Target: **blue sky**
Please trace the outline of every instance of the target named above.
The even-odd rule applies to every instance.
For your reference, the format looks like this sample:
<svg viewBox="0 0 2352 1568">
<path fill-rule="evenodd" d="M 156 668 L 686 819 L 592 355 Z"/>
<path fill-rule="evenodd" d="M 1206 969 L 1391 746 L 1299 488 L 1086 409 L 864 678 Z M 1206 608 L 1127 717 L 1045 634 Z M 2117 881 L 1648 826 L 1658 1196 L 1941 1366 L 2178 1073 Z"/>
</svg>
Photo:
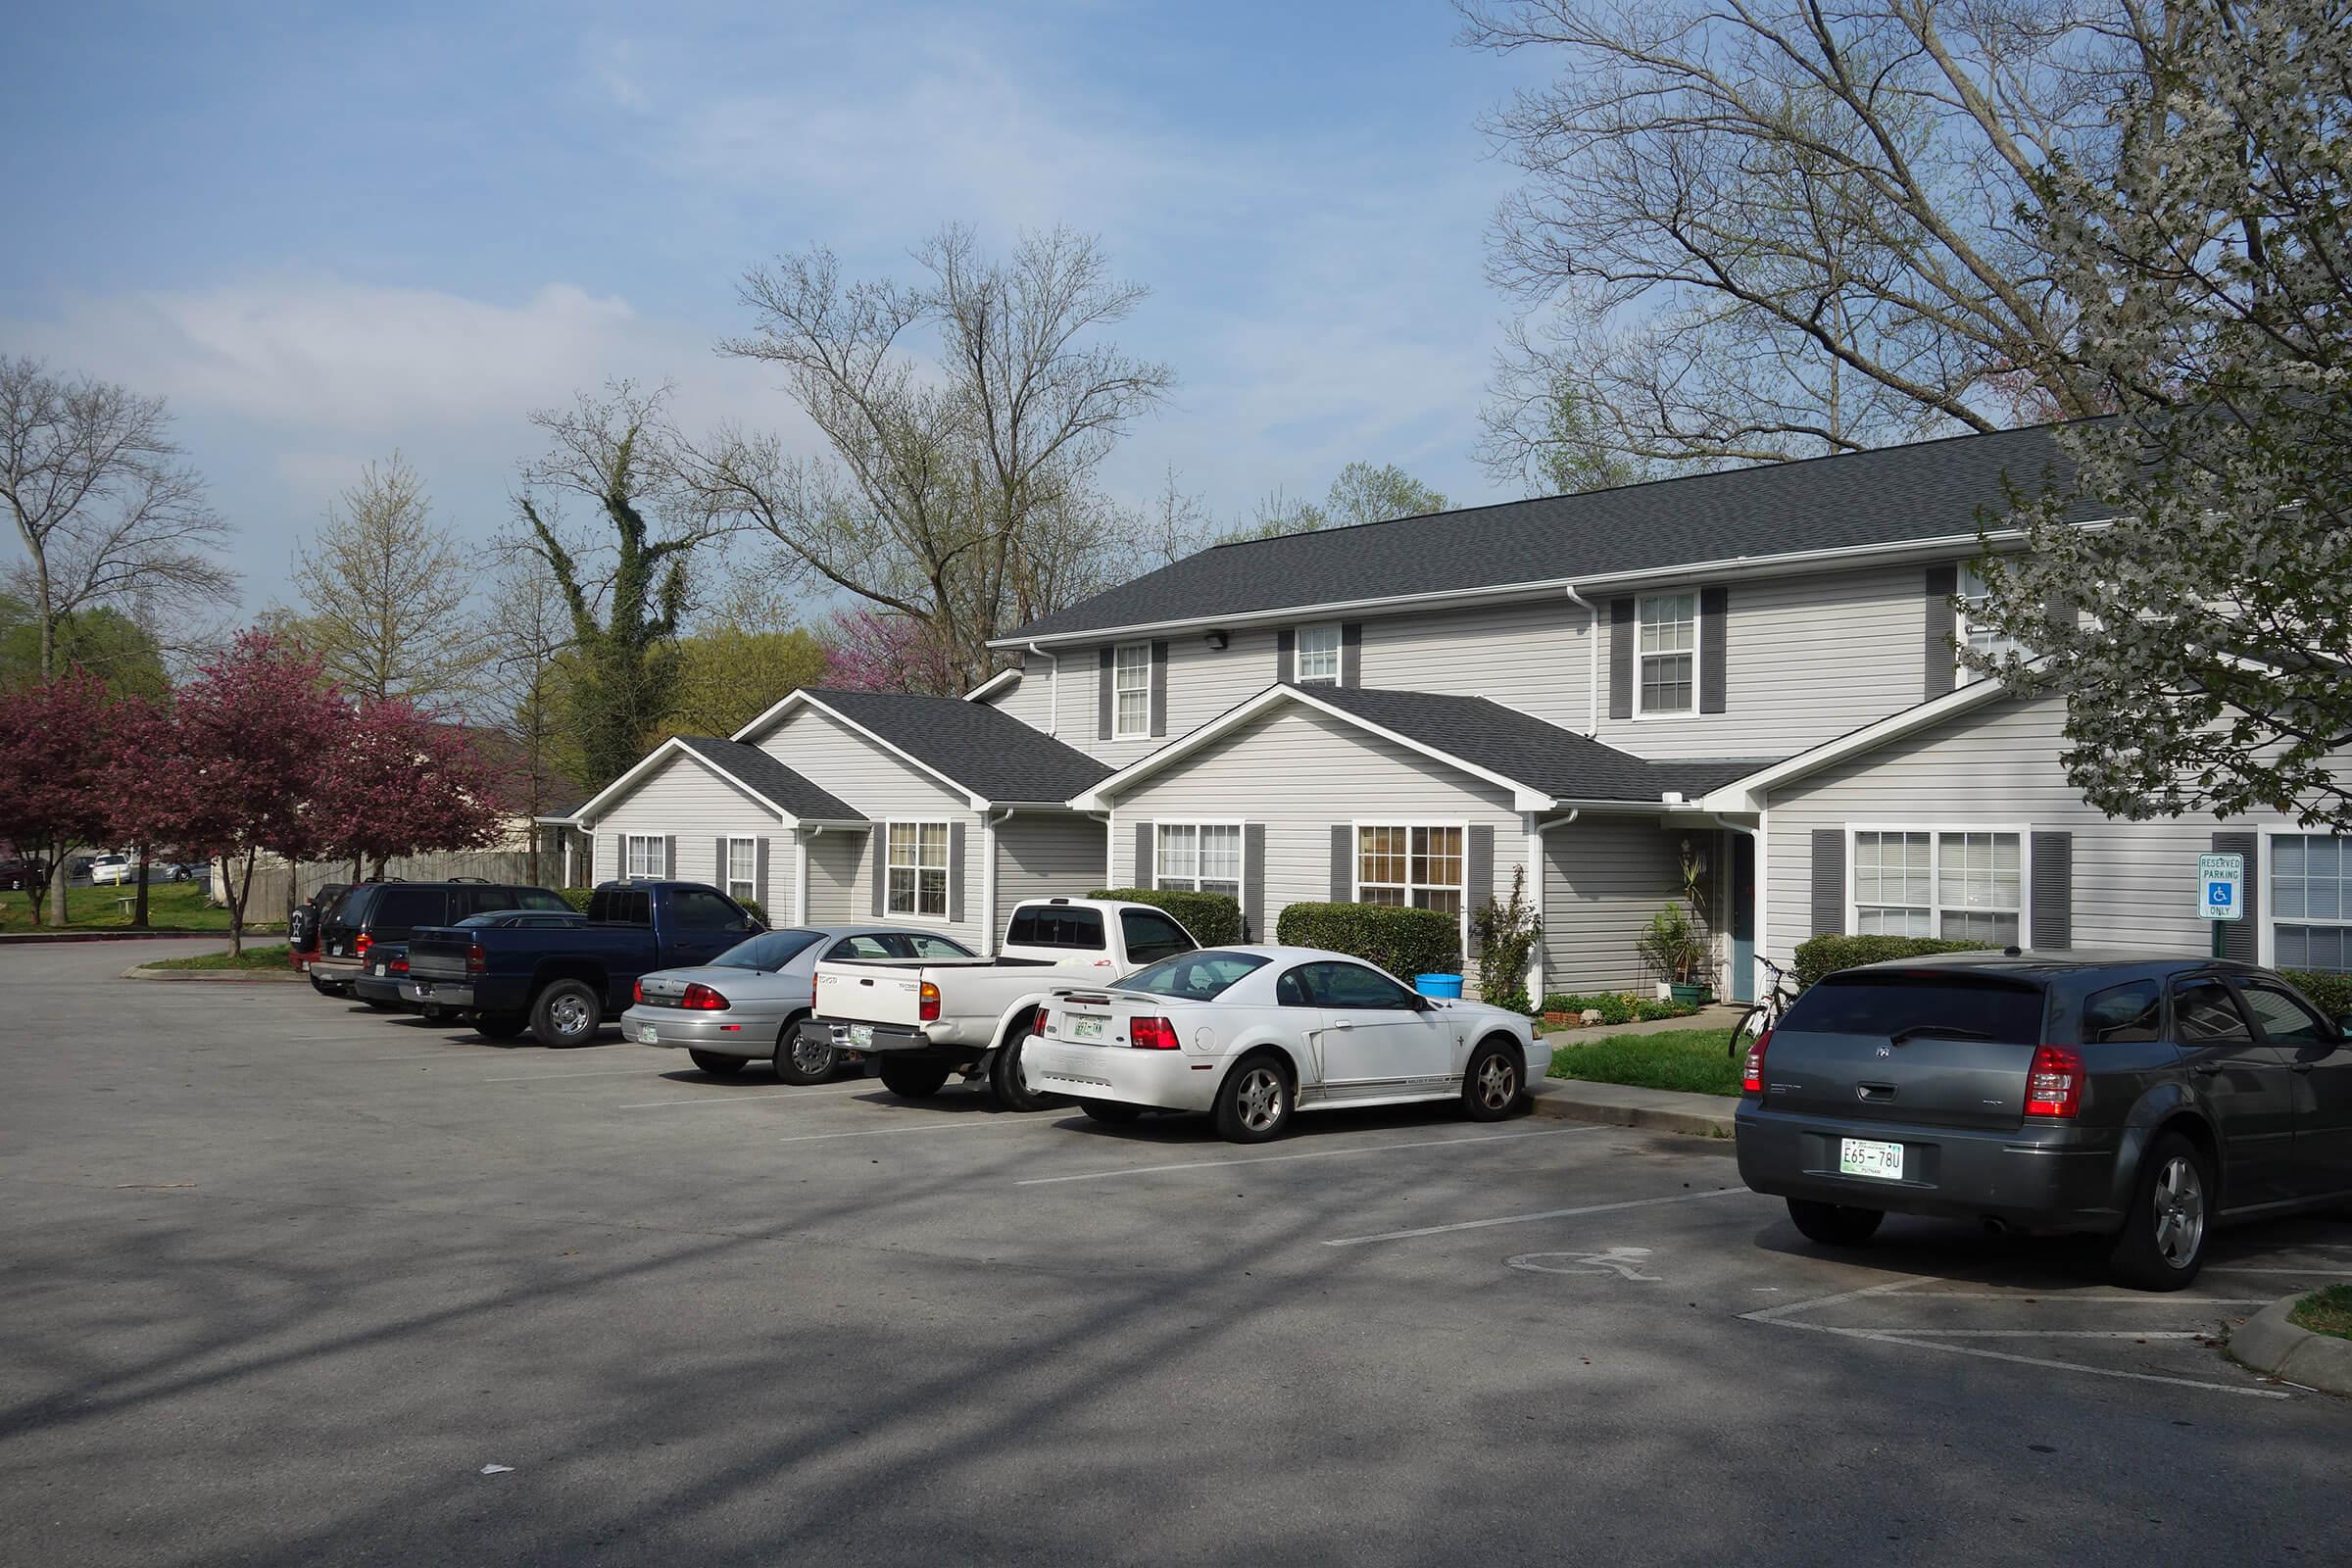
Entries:
<svg viewBox="0 0 2352 1568">
<path fill-rule="evenodd" d="M 1483 230 L 1511 172 L 1490 156 L 1475 122 L 1529 67 L 1459 48 L 1443 0 L 1336 5 L 730 6 L 187 6 L 57 8 L 15 29 L 1 156 L 19 223 L 0 255 L 0 347 L 169 396 L 183 439 L 241 533 L 249 609 L 284 597 L 289 550 L 368 459 L 402 449 L 462 533 L 486 539 L 507 521 L 514 462 L 535 449 L 524 415 L 616 374 L 674 382 L 685 424 L 730 418 L 807 433 L 759 369 L 714 357 L 712 341 L 748 325 L 733 290 L 742 270 L 782 251 L 825 243 L 853 273 L 910 272 L 906 253 L 941 220 L 960 218 L 1001 248 L 1022 227 L 1064 223 L 1102 235 L 1119 271 L 1154 291 L 1118 339 L 1176 368 L 1182 390 L 1113 460 L 1111 488 L 1141 502 L 1169 464 L 1226 518 L 1277 484 L 1312 497 L 1347 460 L 1396 461 L 1462 503 L 1496 497 L 1469 457 L 1481 394 L 1508 304 L 1485 282 Z"/>
</svg>

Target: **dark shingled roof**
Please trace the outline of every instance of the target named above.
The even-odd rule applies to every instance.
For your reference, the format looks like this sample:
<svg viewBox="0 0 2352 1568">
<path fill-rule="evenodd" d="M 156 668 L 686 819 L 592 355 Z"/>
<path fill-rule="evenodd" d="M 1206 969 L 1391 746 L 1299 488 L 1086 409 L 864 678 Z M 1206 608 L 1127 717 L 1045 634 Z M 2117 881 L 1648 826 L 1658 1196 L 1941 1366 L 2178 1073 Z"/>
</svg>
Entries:
<svg viewBox="0 0 2352 1568">
<path fill-rule="evenodd" d="M 1108 766 L 991 706 L 956 698 L 809 688 L 807 695 L 991 803 L 1062 803 L 1086 791 L 1113 770 Z"/>
<path fill-rule="evenodd" d="M 2073 470 L 2056 444 L 2057 426 L 2038 426 L 1490 506 L 1215 547 L 1039 619 L 1004 638 L 1007 643 L 1120 627 L 1201 620 L 1285 609 L 1592 578 L 1739 560 L 1975 535 L 1980 508 L 2004 506 L 2006 481 L 2032 493 L 2048 478 L 2067 483 Z M 2078 504 L 2079 521 L 2096 511 Z"/>
<path fill-rule="evenodd" d="M 749 789 L 803 820 L 855 822 L 867 820 L 862 814 L 758 747 L 717 737 L 678 736 L 680 743 Z"/>
<path fill-rule="evenodd" d="M 1666 792 L 1680 791 L 1687 799 L 1767 765 L 1778 759 L 1647 760 L 1491 701 L 1412 691 L 1315 686 L 1306 694 L 1377 726 L 1559 799 L 1656 803 Z"/>
</svg>

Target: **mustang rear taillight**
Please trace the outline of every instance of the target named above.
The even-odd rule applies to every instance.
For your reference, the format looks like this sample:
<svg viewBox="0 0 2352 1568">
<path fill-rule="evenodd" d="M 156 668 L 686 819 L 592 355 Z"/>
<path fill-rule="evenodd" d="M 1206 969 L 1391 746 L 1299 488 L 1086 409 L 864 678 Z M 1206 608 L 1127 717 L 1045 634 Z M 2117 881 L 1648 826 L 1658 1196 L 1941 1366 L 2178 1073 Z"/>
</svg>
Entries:
<svg viewBox="0 0 2352 1568">
<path fill-rule="evenodd" d="M 1049 1009 L 1041 1005 L 1036 1010 L 1032 1023 L 1031 1032 L 1039 1036 L 1045 1036 L 1048 1032 L 1050 1017 Z"/>
<path fill-rule="evenodd" d="M 1741 1089 L 1743 1093 L 1762 1095 L 1764 1091 L 1764 1068 L 1770 1038 L 1770 1030 L 1760 1033 L 1747 1050 L 1742 1070 Z"/>
<path fill-rule="evenodd" d="M 941 993 L 935 983 L 924 981 L 919 985 L 918 1002 L 918 1020 L 924 1022 L 938 1021 L 942 1014 Z"/>
<path fill-rule="evenodd" d="M 1163 1017 L 1136 1017 L 1130 1022 L 1129 1039 L 1131 1047 L 1137 1049 L 1174 1051 L 1180 1048 L 1175 1028 Z"/>
<path fill-rule="evenodd" d="M 702 983 L 692 983 L 686 989 L 676 1004 L 683 1008 L 695 1010 L 725 1010 L 731 1005 L 722 995 Z"/>
<path fill-rule="evenodd" d="M 2081 1054 L 2068 1047 L 2039 1045 L 2031 1063 L 2024 1108 L 2025 1116 L 2067 1119 L 2079 1116 L 2084 1073 Z"/>
</svg>

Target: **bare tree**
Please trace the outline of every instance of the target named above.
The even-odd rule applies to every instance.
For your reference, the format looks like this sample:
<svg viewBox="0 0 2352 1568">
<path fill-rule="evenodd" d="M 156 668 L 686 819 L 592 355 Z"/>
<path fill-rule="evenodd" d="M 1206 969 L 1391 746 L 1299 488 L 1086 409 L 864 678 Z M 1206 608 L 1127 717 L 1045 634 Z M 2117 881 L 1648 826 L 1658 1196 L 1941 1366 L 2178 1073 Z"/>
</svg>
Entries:
<svg viewBox="0 0 2352 1568">
<path fill-rule="evenodd" d="M 1501 52 L 1540 52 L 1559 69 L 1551 84 L 1522 92 L 1489 119 L 1490 135 L 1528 177 L 1499 213 L 1491 270 L 1534 312 L 1508 354 L 1490 417 L 1490 466 L 1523 474 L 1564 389 L 1600 457 L 1690 468 L 1851 450 L 1935 431 L 1990 430 L 2021 419 L 2099 413 L 2104 391 L 2064 355 L 2077 308 L 2050 264 L 2032 218 L 2034 175 L 2053 164 L 2101 168 L 2114 157 L 2107 107 L 2148 74 L 2170 21 L 2142 0 L 1878 0 L 1835 10 L 1798 0 L 1718 6 L 1707 0 L 1459 0 L 1468 43 Z"/>
<path fill-rule="evenodd" d="M 475 688 L 480 663 L 474 625 L 466 610 L 477 568 L 453 532 L 432 522 L 430 501 L 415 469 L 396 452 L 387 463 L 367 465 L 358 482 L 329 510 L 321 532 L 300 548 L 294 577 L 309 613 L 305 633 L 328 673 L 346 693 L 374 699 L 403 698 L 437 708 L 452 707 Z"/>
<path fill-rule="evenodd" d="M 758 330 L 720 345 L 722 352 L 782 368 L 786 386 L 832 447 L 830 462 L 793 459 L 775 437 L 727 430 L 682 471 L 712 514 L 755 524 L 780 542 L 792 566 L 820 586 L 847 591 L 875 609 L 921 620 L 967 686 L 990 671 L 989 637 L 1056 607 L 1089 578 L 1083 564 L 1115 533 L 1095 471 L 1120 436 L 1173 388 L 1173 372 L 1091 338 L 1129 317 L 1146 290 L 1114 278 L 1098 242 L 1062 229 L 1022 238 L 1006 261 L 983 259 L 969 230 L 949 224 L 917 252 L 923 282 L 845 282 L 832 253 L 817 249 L 747 273 L 742 292 Z"/>
<path fill-rule="evenodd" d="M 23 596 L 38 621 L 39 675 L 46 680 L 58 674 L 60 625 L 78 612 L 112 605 L 149 627 L 161 616 L 232 597 L 237 576 L 213 554 L 226 544 L 229 528 L 206 504 L 203 483 L 171 436 L 165 403 L 106 381 L 53 376 L 39 360 L 0 357 L 0 488 L 27 559 L 21 573 Z"/>
<path fill-rule="evenodd" d="M 499 728 L 512 744 L 514 783 L 518 802 L 534 822 L 528 841 L 530 880 L 541 881 L 539 816 L 576 802 L 581 765 L 578 749 L 564 720 L 566 693 L 565 658 L 573 646 L 573 623 L 563 593 L 540 554 L 511 547 L 490 590 L 489 612 L 481 633 L 486 693 Z"/>
</svg>

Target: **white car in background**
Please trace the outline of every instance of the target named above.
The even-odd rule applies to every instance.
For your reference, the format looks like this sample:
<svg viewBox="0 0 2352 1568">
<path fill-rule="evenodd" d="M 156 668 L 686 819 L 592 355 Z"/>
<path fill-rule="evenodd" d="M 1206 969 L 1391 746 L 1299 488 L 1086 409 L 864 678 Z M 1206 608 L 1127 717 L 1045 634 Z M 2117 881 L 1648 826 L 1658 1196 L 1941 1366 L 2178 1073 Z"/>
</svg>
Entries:
<svg viewBox="0 0 2352 1568">
<path fill-rule="evenodd" d="M 94 858 L 89 874 L 91 886 L 126 885 L 136 882 L 138 869 L 135 860 L 128 856 L 117 854 L 101 854 Z"/>
<path fill-rule="evenodd" d="M 1042 1010 L 1045 1027 L 1025 1043 L 1021 1065 L 1032 1092 L 1072 1096 L 1088 1115 L 1105 1122 L 1130 1122 L 1147 1109 L 1208 1112 L 1224 1138 L 1250 1144 L 1280 1136 L 1298 1110 L 1457 1099 L 1475 1120 L 1497 1120 L 1520 1104 L 1536 1044 L 1526 1016 L 1481 1004 L 1424 997 L 1371 964 L 1341 954 L 1293 946 L 1239 946 L 1180 954 L 1129 975 L 1110 987 L 1057 989 Z"/>
</svg>

